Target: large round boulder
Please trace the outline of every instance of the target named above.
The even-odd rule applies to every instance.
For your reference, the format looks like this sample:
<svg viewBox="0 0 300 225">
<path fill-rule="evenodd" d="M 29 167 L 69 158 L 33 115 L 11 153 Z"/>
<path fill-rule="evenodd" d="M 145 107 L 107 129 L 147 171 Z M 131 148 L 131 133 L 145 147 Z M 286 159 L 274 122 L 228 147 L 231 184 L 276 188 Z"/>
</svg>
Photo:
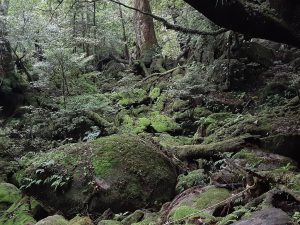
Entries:
<svg viewBox="0 0 300 225">
<path fill-rule="evenodd" d="M 61 211 L 68 217 L 72 216 L 82 211 L 87 210 L 91 213 L 100 213 L 109 208 L 116 212 L 121 212 L 133 210 L 140 208 L 154 206 L 159 206 L 173 197 L 176 183 L 176 169 L 168 159 L 159 151 L 159 147 L 149 139 L 134 135 L 114 135 L 107 137 L 101 138 L 91 142 L 66 145 L 47 153 L 42 153 L 35 155 L 29 155 L 21 160 L 24 169 L 16 173 L 16 179 L 28 193 L 34 196 L 45 204 Z"/>
</svg>

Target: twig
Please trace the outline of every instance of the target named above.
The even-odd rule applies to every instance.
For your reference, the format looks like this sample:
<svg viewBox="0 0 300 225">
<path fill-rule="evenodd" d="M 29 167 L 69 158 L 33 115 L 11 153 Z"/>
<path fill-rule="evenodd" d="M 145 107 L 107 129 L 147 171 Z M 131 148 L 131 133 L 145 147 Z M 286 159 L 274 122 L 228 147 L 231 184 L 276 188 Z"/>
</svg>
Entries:
<svg viewBox="0 0 300 225">
<path fill-rule="evenodd" d="M 183 66 L 179 66 L 177 67 L 176 67 L 167 71 L 166 71 L 162 73 L 154 73 L 146 77 L 142 80 L 140 81 L 143 82 L 144 82 L 153 77 L 158 76 L 163 76 L 173 72 L 178 69 L 181 68 L 185 67 Z"/>
</svg>

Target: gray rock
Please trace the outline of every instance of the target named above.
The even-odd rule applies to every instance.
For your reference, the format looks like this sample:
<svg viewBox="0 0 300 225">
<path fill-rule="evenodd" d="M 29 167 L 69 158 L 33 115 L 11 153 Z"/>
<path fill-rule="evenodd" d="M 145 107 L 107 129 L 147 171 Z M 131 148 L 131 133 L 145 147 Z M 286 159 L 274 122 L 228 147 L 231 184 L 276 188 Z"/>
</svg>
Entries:
<svg viewBox="0 0 300 225">
<path fill-rule="evenodd" d="M 252 215 L 253 216 L 249 219 L 242 220 L 234 223 L 231 225 L 293 225 L 293 223 L 289 217 L 285 212 L 280 209 L 274 208 L 270 208 L 263 210 Z"/>
</svg>

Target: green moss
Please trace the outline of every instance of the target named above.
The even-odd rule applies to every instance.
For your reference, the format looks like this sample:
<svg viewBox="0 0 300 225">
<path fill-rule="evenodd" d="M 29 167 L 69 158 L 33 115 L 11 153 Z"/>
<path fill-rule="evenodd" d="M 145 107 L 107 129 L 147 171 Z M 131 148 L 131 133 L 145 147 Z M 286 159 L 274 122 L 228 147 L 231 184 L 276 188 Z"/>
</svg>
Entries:
<svg viewBox="0 0 300 225">
<path fill-rule="evenodd" d="M 274 158 L 270 157 L 264 153 L 263 152 L 255 151 L 247 149 L 243 149 L 239 152 L 237 153 L 232 157 L 235 159 L 242 159 L 246 160 L 248 166 L 252 168 L 256 168 L 260 167 L 264 168 L 265 167 L 269 168 L 273 168 L 278 171 L 283 170 L 283 172 L 288 171 L 295 171 L 297 167 L 297 166 L 294 161 L 287 158 L 281 157 L 283 158 Z"/>
<path fill-rule="evenodd" d="M 151 91 L 150 90 L 149 97 L 154 100 L 155 99 L 156 99 L 161 95 L 161 91 L 160 88 L 156 87 L 157 88 L 153 88 Z"/>
<path fill-rule="evenodd" d="M 165 115 L 159 114 L 158 112 L 154 112 L 151 116 L 150 121 L 151 119 L 151 125 L 155 130 L 156 131 L 160 133 L 163 132 L 173 131 L 180 127 L 178 125 L 172 118 L 171 118 Z"/>
<path fill-rule="evenodd" d="M 32 223 L 36 223 L 35 219 L 31 215 L 29 210 L 29 206 L 28 202 L 30 202 L 27 197 L 26 197 L 16 202 L 6 211 L 4 213 L 0 218 L 0 224 L 3 225 L 22 225 Z M 32 209 L 36 207 L 37 203 L 33 200 L 30 204 Z"/>
<path fill-rule="evenodd" d="M 88 217 L 84 217 L 76 216 L 76 217 L 69 221 L 68 225 L 93 225 L 93 224 L 92 220 Z"/>
<path fill-rule="evenodd" d="M 154 105 L 153 104 L 153 109 L 160 112 L 163 111 L 168 98 L 167 99 L 167 95 L 165 94 L 163 94 L 159 97 L 158 97 Z"/>
<path fill-rule="evenodd" d="M 0 205 L 3 204 L 11 205 L 12 204 L 20 200 L 22 196 L 21 192 L 18 188 L 11 184 L 5 183 L 0 183 Z"/>
<path fill-rule="evenodd" d="M 203 170 L 195 170 L 190 172 L 186 175 L 183 175 L 183 174 L 178 177 L 178 182 L 176 186 L 176 191 L 179 193 L 184 191 L 185 190 L 195 186 L 202 185 L 206 185 L 209 181 L 208 177 L 203 173 Z"/>
<path fill-rule="evenodd" d="M 118 221 L 112 220 L 103 220 L 99 222 L 98 225 L 122 225 L 122 223 Z"/>
<path fill-rule="evenodd" d="M 234 159 L 245 159 L 250 166 L 251 164 L 251 167 L 255 167 L 261 163 L 262 162 L 262 158 L 260 157 L 252 151 L 246 150 L 248 149 L 244 149 L 242 150 L 233 156 Z"/>
<path fill-rule="evenodd" d="M 212 112 L 206 108 L 204 107 L 199 107 L 199 106 L 195 108 L 194 107 L 193 114 L 195 118 L 208 117 Z"/>
<path fill-rule="evenodd" d="M 200 197 L 196 200 L 195 205 L 198 208 L 196 209 L 200 209 L 200 210 L 211 206 L 224 200 L 230 197 L 230 193 L 227 189 L 221 188 L 210 188 L 199 196 Z"/>
<path fill-rule="evenodd" d="M 295 174 L 295 176 L 293 176 L 288 185 L 288 189 L 289 188 L 295 191 L 300 192 L 300 174 Z"/>
<path fill-rule="evenodd" d="M 182 99 L 178 99 L 174 101 L 172 105 L 172 110 L 174 111 L 178 111 L 182 110 L 188 105 L 188 101 L 180 100 Z"/>
<path fill-rule="evenodd" d="M 136 135 L 113 135 L 85 143 L 81 143 L 63 146 L 48 153 L 40 153 L 28 160 L 26 168 L 18 172 L 19 176 L 22 178 L 36 179 L 36 172 L 42 162 L 53 160 L 51 169 L 49 173 L 68 175 L 72 181 L 63 189 L 65 194 L 57 196 L 56 192 L 44 193 L 45 187 L 35 183 L 35 188 L 41 188 L 37 195 L 51 195 L 53 200 L 52 204 L 63 201 L 75 201 L 75 204 L 83 204 L 85 198 L 84 191 L 90 191 L 95 183 L 95 179 L 100 180 L 109 190 L 107 195 L 100 195 L 96 204 L 104 203 L 110 207 L 115 205 L 115 200 L 122 204 L 129 204 L 139 208 L 143 207 L 147 204 L 158 205 L 170 199 L 173 194 L 177 175 L 175 170 L 168 160 L 160 155 L 157 151 L 157 146 L 150 141 L 142 138 Z M 64 208 L 59 210 L 66 210 L 64 202 Z M 69 195 L 68 191 L 72 192 Z"/>
<path fill-rule="evenodd" d="M 146 219 L 142 221 L 137 223 L 133 223 L 132 225 L 156 225 L 157 224 L 156 220 L 154 220 L 150 218 L 149 218 L 147 219 Z"/>
<path fill-rule="evenodd" d="M 125 225 L 131 225 L 131 224 L 139 222 L 143 218 L 144 214 L 145 213 L 141 210 L 138 210 L 134 212 L 128 216 L 124 219 L 122 220 L 122 224 Z"/>
<path fill-rule="evenodd" d="M 133 104 L 141 103 L 141 102 L 147 98 L 147 93 L 145 90 L 141 89 L 134 89 L 132 90 L 121 92 L 117 94 L 117 98 L 119 99 L 118 103 L 121 105 L 126 106 Z"/>
<path fill-rule="evenodd" d="M 197 217 L 197 218 L 199 217 L 206 223 L 211 223 L 216 221 L 216 218 L 207 213 L 201 212 L 199 212 L 199 210 L 195 208 L 186 206 L 181 206 L 177 208 L 176 208 L 171 217 L 171 218 L 170 222 L 175 221 L 177 221 L 179 225 L 180 224 L 182 224 L 178 222 L 182 222 L 185 221 L 186 223 L 187 224 L 190 219 Z"/>
<path fill-rule="evenodd" d="M 113 110 L 111 106 L 111 102 L 105 95 L 101 94 L 84 94 L 86 95 L 69 96 L 66 100 L 66 109 L 69 110 L 98 110 L 105 111 L 109 112 Z M 59 99 L 59 101 L 61 109 L 64 109 L 64 106 L 63 99 Z"/>
<path fill-rule="evenodd" d="M 137 134 L 141 133 L 145 131 L 147 127 L 149 127 L 151 123 L 150 119 L 143 117 L 135 119 L 128 115 L 125 115 L 123 118 L 122 128 L 121 129 L 122 133 L 132 133 Z"/>
<path fill-rule="evenodd" d="M 145 115 L 149 117 L 147 117 L 141 116 L 143 117 L 136 118 L 132 117 L 129 115 L 124 115 L 121 129 L 120 129 L 122 133 L 131 133 L 138 134 L 143 132 L 147 130 L 148 127 L 152 126 L 152 127 L 156 132 L 161 133 L 166 132 L 170 132 L 175 130 L 179 127 L 175 120 L 165 115 L 160 115 L 158 111 Z"/>
<path fill-rule="evenodd" d="M 45 225 L 43 224 L 50 225 L 71 225 L 63 216 L 57 215 L 52 215 L 54 216 L 49 216 L 38 222 L 37 225 Z"/>
</svg>

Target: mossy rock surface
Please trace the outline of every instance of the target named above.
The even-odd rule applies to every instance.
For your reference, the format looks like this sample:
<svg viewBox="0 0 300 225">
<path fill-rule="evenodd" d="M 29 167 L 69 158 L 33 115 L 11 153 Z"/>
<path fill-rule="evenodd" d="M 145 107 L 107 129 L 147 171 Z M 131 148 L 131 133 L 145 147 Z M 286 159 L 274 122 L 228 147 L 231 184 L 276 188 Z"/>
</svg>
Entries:
<svg viewBox="0 0 300 225">
<path fill-rule="evenodd" d="M 175 225 L 176 223 L 181 224 L 180 222 L 186 222 L 182 224 L 190 224 L 189 221 L 195 217 L 200 218 L 207 223 L 216 222 L 216 218 L 211 215 L 215 208 L 214 205 L 230 197 L 230 193 L 227 189 L 221 188 L 217 188 L 213 186 L 207 186 L 199 191 L 195 191 L 189 192 L 182 198 L 180 200 L 170 211 L 168 215 L 169 222 L 176 221 Z"/>
<path fill-rule="evenodd" d="M 11 184 L 7 183 L 0 183 L 0 214 L 1 216 L 1 211 L 3 211 L 5 210 L 14 203 L 20 200 L 22 197 L 21 191 L 18 188 Z"/>
<path fill-rule="evenodd" d="M 33 211 L 35 210 L 38 205 L 38 204 L 34 199 L 26 197 L 25 197 L 20 200 L 16 202 L 7 209 L 0 218 L 0 224 L 3 225 L 20 225 L 35 224 L 36 222 L 32 215 Z"/>
<path fill-rule="evenodd" d="M 74 216 L 82 210 L 87 205 L 90 212 L 95 212 L 100 213 L 109 208 L 117 212 L 129 211 L 149 206 L 158 206 L 162 203 L 171 199 L 174 194 L 177 174 L 174 166 L 159 151 L 157 146 L 153 144 L 151 140 L 135 135 L 115 135 L 98 139 L 92 142 L 67 145 L 47 153 L 43 153 L 23 159 L 20 163 L 24 165 L 24 169 L 16 173 L 16 178 L 27 190 L 30 193 L 46 204 L 61 211 L 68 216 Z M 51 183 L 49 177 L 54 179 Z M 28 179 L 33 183 L 27 183 Z"/>
<path fill-rule="evenodd" d="M 52 215 L 54 216 L 50 216 L 42 220 L 35 224 L 38 225 L 69 225 L 69 223 L 63 216 L 57 215 Z"/>
<path fill-rule="evenodd" d="M 100 221 L 97 225 L 122 225 L 122 223 L 118 221 L 112 220 L 104 220 Z"/>
<path fill-rule="evenodd" d="M 88 217 L 84 217 L 76 216 L 76 217 L 69 221 L 68 225 L 92 225 L 94 224 L 90 218 Z"/>
</svg>

